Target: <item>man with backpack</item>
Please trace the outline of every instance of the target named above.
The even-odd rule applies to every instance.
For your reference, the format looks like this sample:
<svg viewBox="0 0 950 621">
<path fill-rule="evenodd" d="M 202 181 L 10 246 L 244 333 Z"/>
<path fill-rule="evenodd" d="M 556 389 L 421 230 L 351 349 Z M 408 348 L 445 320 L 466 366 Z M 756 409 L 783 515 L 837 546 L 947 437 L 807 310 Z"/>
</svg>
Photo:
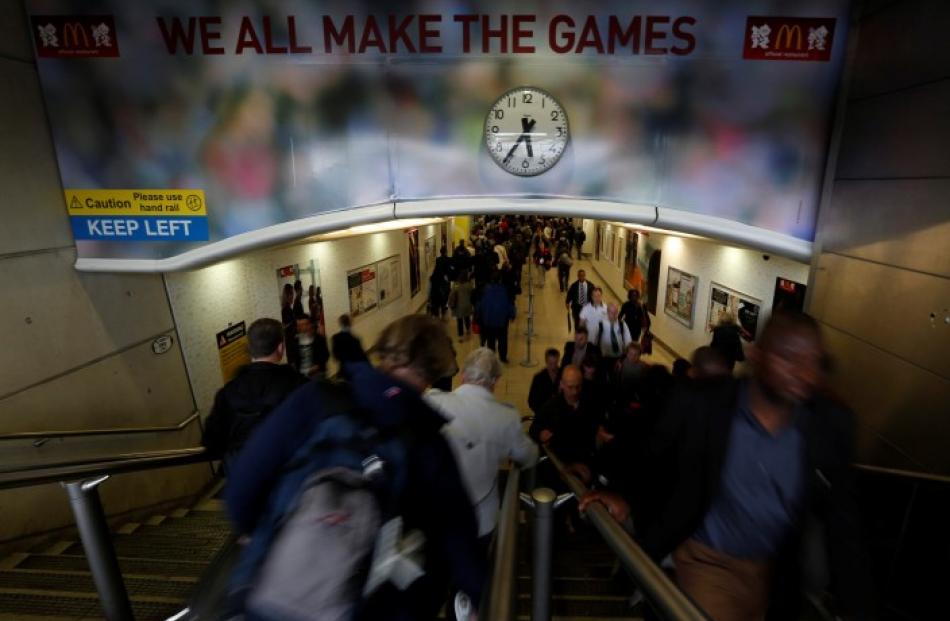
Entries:
<svg viewBox="0 0 950 621">
<path fill-rule="evenodd" d="M 292 394 L 255 432 L 236 461 L 224 495 L 229 513 L 238 533 L 251 535 L 231 584 L 231 608 L 244 613 L 246 621 L 365 620 L 409 621 L 434 619 L 452 584 L 478 605 L 486 576 L 486 560 L 479 551 L 476 519 L 450 448 L 440 431 L 446 420 L 423 401 L 421 391 L 455 369 L 455 352 L 442 322 L 426 315 L 409 315 L 386 327 L 372 350 L 380 359 L 378 369 L 363 361 L 343 364 L 344 385 L 313 381 Z"/>
<path fill-rule="evenodd" d="M 224 459 L 225 468 L 245 443 L 253 428 L 260 422 L 294 390 L 307 382 L 306 378 L 289 365 L 281 363 L 285 352 L 283 326 L 279 320 L 267 318 L 262 318 L 253 322 L 248 329 L 248 344 L 252 362 L 240 369 L 235 377 L 217 392 L 210 415 L 206 421 L 202 439 L 202 443 L 213 457 Z"/>
</svg>

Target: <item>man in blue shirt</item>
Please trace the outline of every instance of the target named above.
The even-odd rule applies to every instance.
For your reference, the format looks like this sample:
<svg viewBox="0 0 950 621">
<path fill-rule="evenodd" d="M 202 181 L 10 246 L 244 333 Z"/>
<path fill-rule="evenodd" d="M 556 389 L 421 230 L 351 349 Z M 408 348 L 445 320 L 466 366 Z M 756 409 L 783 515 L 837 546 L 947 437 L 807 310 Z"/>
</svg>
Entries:
<svg viewBox="0 0 950 621">
<path fill-rule="evenodd" d="M 852 619 L 872 619 L 871 588 L 854 500 L 851 413 L 825 394 L 822 375 L 824 357 L 818 324 L 805 314 L 775 314 L 750 352 L 754 375 L 744 382 L 722 377 L 699 381 L 673 395 L 667 412 L 652 432 L 645 461 L 670 481 L 656 518 L 643 527 L 638 537 L 645 550 L 657 561 L 672 553 L 679 586 L 715 620 L 798 619 L 806 523 L 824 525 L 824 546 L 841 615 Z M 626 518 L 636 494 L 618 488 L 615 493 L 594 493 L 582 500 L 582 507 L 601 500 L 618 521 Z"/>
</svg>

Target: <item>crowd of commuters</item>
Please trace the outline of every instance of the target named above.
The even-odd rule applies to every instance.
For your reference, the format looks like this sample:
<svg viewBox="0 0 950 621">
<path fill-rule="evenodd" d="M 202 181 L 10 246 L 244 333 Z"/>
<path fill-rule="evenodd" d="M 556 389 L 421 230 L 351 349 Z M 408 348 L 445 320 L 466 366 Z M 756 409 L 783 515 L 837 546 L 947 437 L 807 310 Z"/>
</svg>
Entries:
<svg viewBox="0 0 950 621">
<path fill-rule="evenodd" d="M 677 360 L 671 369 L 642 360 L 651 318 L 633 290 L 623 306 L 603 302 L 603 292 L 579 269 L 575 283 L 558 277 L 573 324 L 573 337 L 561 349 L 549 348 L 527 394 L 532 422 L 525 432 L 521 413 L 495 396 L 507 354 L 507 328 L 528 269 L 553 269 L 578 241 L 568 221 L 502 217 L 479 221 L 469 240 L 442 254 L 435 270 L 445 288 L 430 297 L 430 315 L 406 315 L 385 328 L 367 355 L 344 315 L 331 347 L 341 366 L 336 382 L 308 380 L 281 363 L 285 330 L 277 320 L 259 319 L 249 329 L 252 363 L 218 393 L 206 433 L 206 446 L 228 462 L 225 500 L 236 529 L 249 540 L 233 583 L 231 605 L 248 619 L 324 618 L 325 610 L 348 610 L 347 619 L 432 619 L 457 591 L 475 608 L 485 585 L 489 544 L 497 525 L 499 465 L 510 461 L 528 469 L 547 449 L 592 490 L 559 523 L 559 536 L 570 537 L 594 502 L 603 504 L 657 563 L 672 569 L 679 585 L 714 621 L 797 618 L 802 590 L 833 589 L 844 618 L 872 618 L 871 595 L 851 481 L 851 421 L 848 411 L 832 397 L 825 382 L 826 363 L 818 325 L 805 314 L 775 313 L 746 352 L 749 374 L 734 378 L 734 357 L 718 343 L 696 349 L 690 361 Z M 477 330 L 483 342 L 458 365 L 442 304 L 452 312 L 459 341 Z M 549 460 L 537 463 L 537 481 L 561 490 L 564 484 Z M 313 570 L 313 548 L 340 564 L 329 573 Z M 459 374 L 458 388 L 451 389 L 451 376 Z"/>
</svg>

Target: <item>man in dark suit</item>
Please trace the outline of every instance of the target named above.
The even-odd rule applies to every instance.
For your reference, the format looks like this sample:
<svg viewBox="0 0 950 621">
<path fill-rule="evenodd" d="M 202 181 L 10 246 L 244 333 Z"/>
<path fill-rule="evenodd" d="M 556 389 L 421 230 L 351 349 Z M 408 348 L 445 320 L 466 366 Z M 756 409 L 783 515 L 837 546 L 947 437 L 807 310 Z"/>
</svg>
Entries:
<svg viewBox="0 0 950 621">
<path fill-rule="evenodd" d="M 581 501 L 582 508 L 601 500 L 615 518 L 622 522 L 629 514 L 630 503 L 656 503 L 660 510 L 637 530 L 644 550 L 658 561 L 672 552 L 681 588 L 713 618 L 797 619 L 801 600 L 802 559 L 816 546 L 806 535 L 822 531 L 833 587 L 845 618 L 873 619 L 872 592 L 854 497 L 852 458 L 853 423 L 850 412 L 825 394 L 822 373 L 824 356 L 817 322 L 802 313 L 775 314 L 749 355 L 755 374 L 748 380 L 718 378 L 697 381 L 672 396 L 668 410 L 655 428 L 649 443 L 650 472 L 664 473 L 668 483 L 653 498 L 631 497 L 622 491 L 593 493 Z"/>
<path fill-rule="evenodd" d="M 560 374 L 559 362 L 560 354 L 556 348 L 550 348 L 545 351 L 545 367 L 534 375 L 529 391 L 528 402 L 529 407 L 536 416 L 549 399 L 557 393 Z"/>
<path fill-rule="evenodd" d="M 589 344 L 589 333 L 585 326 L 575 324 L 574 341 L 568 341 L 565 345 L 560 367 L 562 371 L 567 366 L 572 364 L 580 368 L 583 361 L 589 354 L 596 354 L 596 346 Z"/>
<path fill-rule="evenodd" d="M 341 330 L 332 336 L 331 343 L 332 355 L 342 367 L 343 363 L 351 362 L 364 362 L 368 360 L 364 350 L 358 338 L 352 334 L 352 325 L 350 316 L 347 314 L 343 314 L 338 319 Z"/>
<path fill-rule="evenodd" d="M 595 286 L 593 283 L 587 280 L 585 270 L 582 269 L 577 272 L 577 280 L 571 284 L 568 290 L 566 298 L 566 307 L 571 311 L 575 327 L 579 322 L 579 315 L 584 305 L 590 302 Z"/>
</svg>

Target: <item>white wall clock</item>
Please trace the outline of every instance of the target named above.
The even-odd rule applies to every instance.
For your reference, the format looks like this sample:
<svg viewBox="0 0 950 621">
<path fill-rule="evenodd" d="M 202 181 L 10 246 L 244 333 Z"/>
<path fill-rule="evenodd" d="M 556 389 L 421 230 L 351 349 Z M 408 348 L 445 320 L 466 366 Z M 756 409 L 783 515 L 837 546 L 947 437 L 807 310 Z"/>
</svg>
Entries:
<svg viewBox="0 0 950 621">
<path fill-rule="evenodd" d="M 559 160 L 569 142 L 569 128 L 567 116 L 562 106 L 550 93 L 538 88 L 525 86 L 510 90 L 497 99 L 490 108 L 485 123 L 485 140 L 489 152 L 496 163 L 510 173 L 521 176 L 533 176 L 546 172 Z"/>
</svg>

